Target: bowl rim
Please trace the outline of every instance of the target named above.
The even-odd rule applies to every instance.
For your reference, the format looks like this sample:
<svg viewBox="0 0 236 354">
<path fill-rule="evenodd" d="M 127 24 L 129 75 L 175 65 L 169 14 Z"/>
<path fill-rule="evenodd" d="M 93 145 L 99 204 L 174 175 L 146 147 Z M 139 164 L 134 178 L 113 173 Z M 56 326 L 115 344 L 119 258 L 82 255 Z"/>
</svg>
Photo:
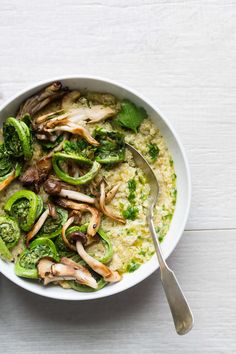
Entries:
<svg viewBox="0 0 236 354">
<path fill-rule="evenodd" d="M 54 81 L 75 80 L 95 80 L 113 85 L 119 89 L 124 89 L 142 100 L 156 112 L 161 118 L 176 140 L 184 165 L 186 175 L 187 187 L 187 196 L 185 210 L 181 225 L 178 232 L 178 237 L 176 237 L 167 253 L 164 256 L 165 260 L 170 256 L 175 249 L 181 238 L 189 215 L 191 200 L 191 196 L 192 190 L 190 169 L 185 150 L 177 132 L 170 121 L 163 115 L 159 108 L 151 101 L 134 89 L 116 80 L 114 80 L 100 76 L 95 75 L 77 74 L 69 74 L 71 75 L 53 77 L 35 82 L 34 84 L 28 85 L 23 89 L 12 95 L 4 102 L 0 106 L 0 112 L 12 102 L 20 96 L 25 94 L 43 85 L 47 85 Z M 103 292 L 98 291 L 90 294 L 88 298 L 77 299 L 73 298 L 69 299 L 67 296 L 48 294 L 47 292 L 39 291 L 31 286 L 31 283 L 18 284 L 13 278 L 4 272 L 4 274 L 0 269 L 0 273 L 18 286 L 34 294 L 53 299 L 71 301 L 85 301 L 98 299 L 114 295 L 124 291 L 140 283 L 147 278 L 157 270 L 159 269 L 159 265 L 157 262 L 155 267 L 149 269 L 143 274 L 138 277 L 129 284 L 120 289 L 117 289 L 108 294 L 103 294 Z M 155 253 L 154 255 L 151 257 L 155 257 Z"/>
</svg>

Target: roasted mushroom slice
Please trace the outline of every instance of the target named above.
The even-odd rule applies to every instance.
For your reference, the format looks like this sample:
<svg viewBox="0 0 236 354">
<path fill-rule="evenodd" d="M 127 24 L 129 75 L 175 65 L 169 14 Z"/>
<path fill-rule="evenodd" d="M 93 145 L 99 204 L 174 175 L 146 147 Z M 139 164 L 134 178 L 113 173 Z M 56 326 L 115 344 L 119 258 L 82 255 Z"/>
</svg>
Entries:
<svg viewBox="0 0 236 354">
<path fill-rule="evenodd" d="M 47 87 L 45 88 L 41 91 L 32 96 L 24 102 L 21 106 L 19 111 L 17 115 L 17 119 L 23 116 L 27 113 L 31 115 L 32 116 L 54 100 L 64 95 L 68 90 L 67 88 L 63 88 L 61 82 L 58 81 L 51 84 Z"/>
<path fill-rule="evenodd" d="M 57 131 L 64 131 L 79 135 L 86 139 L 90 144 L 95 145 L 99 145 L 99 143 L 93 138 L 89 132 L 84 126 L 87 123 L 96 123 L 104 120 L 115 115 L 116 114 L 116 110 L 107 106 L 99 105 L 93 105 L 90 107 L 86 105 L 80 105 L 79 107 L 70 109 L 67 111 L 63 110 L 46 114 L 35 119 L 34 122 L 34 128 L 37 134 L 42 134 L 53 133 Z"/>
<path fill-rule="evenodd" d="M 57 277 L 63 277 L 65 280 L 65 277 L 71 277 L 79 283 L 85 285 L 86 285 L 94 289 L 98 288 L 97 287 L 97 283 L 96 280 L 92 277 L 91 273 L 85 268 L 81 266 L 80 268 L 77 267 L 75 268 L 70 265 L 67 265 L 59 263 L 57 264 L 53 264 L 51 268 L 52 272 L 53 275 Z"/>
<path fill-rule="evenodd" d="M 35 165 L 29 167 L 23 174 L 20 178 L 21 183 L 25 186 L 31 187 L 36 191 L 40 190 L 39 189 L 40 184 L 44 182 L 47 178 L 52 168 L 52 160 L 50 156 L 45 156 L 36 162 Z"/>
<path fill-rule="evenodd" d="M 64 280 L 74 280 L 81 284 L 86 285 L 94 289 L 98 288 L 97 287 L 97 281 L 93 278 L 91 274 L 85 267 L 77 265 L 75 262 L 69 264 L 65 264 L 66 261 L 64 259 L 64 263 L 53 263 L 50 259 L 46 258 L 42 258 L 39 262 L 37 266 L 38 272 L 39 277 L 44 280 L 44 286 L 52 282 L 58 282 Z"/>
<path fill-rule="evenodd" d="M 38 263 L 37 268 L 39 277 L 43 279 L 51 273 L 51 267 L 54 263 L 51 259 L 44 257 L 46 258 L 42 258 Z"/>
</svg>

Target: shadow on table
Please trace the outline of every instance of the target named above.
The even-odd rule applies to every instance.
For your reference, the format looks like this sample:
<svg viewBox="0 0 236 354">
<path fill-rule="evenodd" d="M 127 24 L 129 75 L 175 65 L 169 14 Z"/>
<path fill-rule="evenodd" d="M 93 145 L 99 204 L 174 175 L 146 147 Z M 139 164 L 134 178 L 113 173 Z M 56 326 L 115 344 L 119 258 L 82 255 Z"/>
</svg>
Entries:
<svg viewBox="0 0 236 354">
<path fill-rule="evenodd" d="M 45 321 L 49 325 L 58 324 L 63 323 L 70 327 L 77 326 L 81 323 L 86 326 L 98 327 L 100 323 L 109 327 L 109 323 L 115 320 L 119 320 L 122 316 L 122 322 L 127 317 L 131 317 L 141 310 L 141 312 L 145 311 L 145 306 L 148 306 L 154 297 L 156 302 L 158 302 L 159 297 L 163 297 L 160 280 L 160 275 L 156 272 L 140 284 L 119 294 L 109 297 L 95 300 L 78 302 L 72 301 L 55 300 L 38 296 L 16 286 L 16 285 L 1 277 L 0 281 L 0 289 L 4 289 L 1 284 L 7 282 L 7 290 L 10 295 L 17 306 L 24 307 L 25 315 L 30 317 L 31 321 Z"/>
</svg>

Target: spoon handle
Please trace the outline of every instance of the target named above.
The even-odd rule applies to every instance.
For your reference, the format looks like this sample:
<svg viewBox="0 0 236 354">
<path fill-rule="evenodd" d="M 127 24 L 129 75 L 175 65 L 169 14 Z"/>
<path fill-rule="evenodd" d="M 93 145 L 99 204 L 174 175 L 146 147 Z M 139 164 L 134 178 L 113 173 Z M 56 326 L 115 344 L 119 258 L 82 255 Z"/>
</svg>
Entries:
<svg viewBox="0 0 236 354">
<path fill-rule="evenodd" d="M 153 213 L 151 212 L 148 217 L 148 220 L 150 231 L 151 232 L 157 256 L 160 267 L 161 275 L 161 280 L 172 315 L 174 322 L 176 331 L 179 335 L 183 335 L 189 332 L 193 326 L 194 321 L 192 313 L 190 308 L 185 297 L 181 288 L 174 273 L 168 266 L 162 254 L 161 249 L 155 229 L 153 221 Z"/>
<path fill-rule="evenodd" d="M 193 315 L 181 288 L 173 271 L 168 268 L 169 267 L 164 267 L 161 271 L 161 279 L 162 283 L 169 305 L 175 325 L 176 331 L 179 335 L 183 335 L 187 333 L 191 330 L 194 321 L 193 319 Z"/>
</svg>

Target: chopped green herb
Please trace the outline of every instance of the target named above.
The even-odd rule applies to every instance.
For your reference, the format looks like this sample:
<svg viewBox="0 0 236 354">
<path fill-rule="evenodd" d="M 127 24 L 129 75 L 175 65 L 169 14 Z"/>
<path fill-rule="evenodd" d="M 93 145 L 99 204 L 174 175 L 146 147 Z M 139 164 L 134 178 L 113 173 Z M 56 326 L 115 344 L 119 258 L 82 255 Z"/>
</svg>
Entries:
<svg viewBox="0 0 236 354">
<path fill-rule="evenodd" d="M 172 190 L 171 194 L 173 198 L 173 204 L 175 205 L 176 204 L 177 194 L 177 190 L 175 189 L 173 190 Z"/>
<path fill-rule="evenodd" d="M 146 117 L 147 119 L 147 114 L 143 107 L 138 107 L 133 103 L 128 100 L 123 100 L 121 103 L 121 110 L 113 121 L 114 124 L 117 125 L 121 126 L 122 128 L 129 129 L 136 133 L 141 124 Z"/>
<path fill-rule="evenodd" d="M 135 198 L 135 196 L 136 196 L 134 192 L 130 192 L 129 196 L 128 194 L 128 199 L 131 203 L 134 202 Z"/>
<path fill-rule="evenodd" d="M 172 175 L 172 181 L 175 181 L 177 176 L 176 175 L 174 172 Z"/>
<path fill-rule="evenodd" d="M 142 264 L 135 262 L 137 261 L 132 260 L 131 261 L 127 266 L 127 272 L 131 273 L 132 272 L 136 271 L 140 266 Z"/>
<path fill-rule="evenodd" d="M 132 179 L 128 181 L 128 186 L 129 192 L 128 199 L 130 202 L 134 202 L 136 195 L 135 193 L 136 189 L 136 181 L 133 179 Z"/>
<path fill-rule="evenodd" d="M 120 202 L 119 205 L 120 210 L 123 211 L 124 209 L 124 203 Z"/>
<path fill-rule="evenodd" d="M 161 218 L 165 221 L 171 221 L 172 217 L 173 217 L 173 213 L 169 213 Z"/>
<path fill-rule="evenodd" d="M 132 179 L 128 181 L 128 188 L 130 192 L 132 192 L 136 191 L 136 181 L 133 179 Z"/>
<path fill-rule="evenodd" d="M 122 215 L 123 215 L 125 219 L 134 220 L 136 219 L 138 212 L 138 208 L 136 207 L 134 207 L 130 205 L 131 206 L 128 206 L 126 210 L 123 210 Z"/>
<path fill-rule="evenodd" d="M 144 185 L 147 181 L 146 177 L 143 175 L 139 175 L 139 180 L 142 185 Z"/>
<path fill-rule="evenodd" d="M 141 200 L 143 201 L 147 200 L 148 196 L 148 195 L 142 192 L 141 195 Z"/>
<path fill-rule="evenodd" d="M 155 144 L 152 143 L 148 145 L 148 149 L 149 149 L 148 151 L 151 159 L 153 163 L 154 162 L 156 161 L 159 154 L 160 148 L 159 150 L 158 146 Z"/>
<path fill-rule="evenodd" d="M 147 255 L 146 254 L 146 251 L 142 250 L 140 250 L 139 254 L 143 256 Z"/>
<path fill-rule="evenodd" d="M 163 241 L 164 237 L 163 236 L 159 236 L 158 239 L 160 243 Z"/>
</svg>

